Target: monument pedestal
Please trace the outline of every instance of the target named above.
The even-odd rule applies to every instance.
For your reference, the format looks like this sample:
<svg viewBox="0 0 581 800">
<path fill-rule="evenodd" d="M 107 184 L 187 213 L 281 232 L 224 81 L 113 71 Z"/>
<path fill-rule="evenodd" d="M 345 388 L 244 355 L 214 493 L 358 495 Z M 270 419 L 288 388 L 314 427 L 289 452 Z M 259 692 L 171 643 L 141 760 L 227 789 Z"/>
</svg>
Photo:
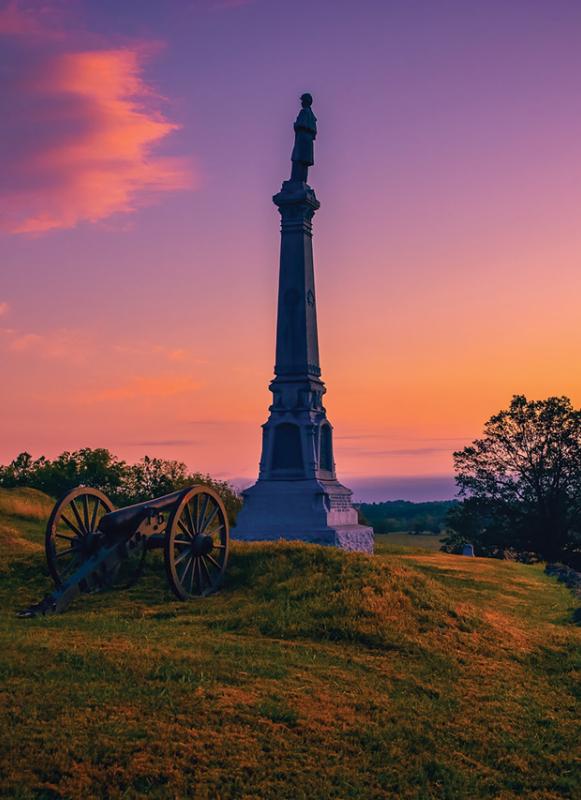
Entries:
<svg viewBox="0 0 581 800">
<path fill-rule="evenodd" d="M 285 539 L 309 542 L 317 544 L 335 546 L 352 551 L 373 552 L 373 529 L 358 524 L 357 511 L 351 505 L 351 491 L 335 480 L 308 479 L 293 481 L 259 481 L 252 487 L 244 492 L 244 506 L 239 514 L 233 534 L 235 539 L 257 541 Z"/>
<path fill-rule="evenodd" d="M 357 512 L 351 503 L 352 492 L 337 481 L 333 456 L 332 429 L 321 401 L 326 390 L 320 376 L 312 239 L 312 219 L 320 205 L 312 188 L 298 175 L 306 178 L 308 165 L 312 163 L 312 140 L 316 131 L 316 120 L 310 109 L 311 96 L 303 95 L 303 110 L 295 122 L 296 141 L 293 153 L 293 177 L 282 184 L 281 191 L 272 198 L 281 215 L 281 239 L 275 377 L 269 386 L 273 396 L 269 419 L 263 426 L 262 454 L 258 482 L 243 493 L 244 502 L 232 534 L 234 539 L 253 540 L 290 539 L 337 546 L 350 550 L 373 553 L 373 530 L 357 523 Z M 305 117 L 305 101 L 310 111 Z"/>
</svg>

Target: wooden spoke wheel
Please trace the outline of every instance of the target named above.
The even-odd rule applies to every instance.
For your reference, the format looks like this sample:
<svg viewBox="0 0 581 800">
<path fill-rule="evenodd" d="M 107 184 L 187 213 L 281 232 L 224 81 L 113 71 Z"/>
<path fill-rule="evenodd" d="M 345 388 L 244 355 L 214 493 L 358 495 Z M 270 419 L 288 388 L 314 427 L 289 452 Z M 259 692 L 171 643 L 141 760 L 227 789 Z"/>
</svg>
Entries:
<svg viewBox="0 0 581 800">
<path fill-rule="evenodd" d="M 169 517 L 164 544 L 166 572 L 170 586 L 178 598 L 184 600 L 197 596 L 205 596 L 214 592 L 219 588 L 227 565 L 229 542 L 229 529 L 226 511 L 220 496 L 211 488 L 199 485 L 187 491 Z"/>
<path fill-rule="evenodd" d="M 98 490 L 90 487 L 79 487 L 70 491 L 57 502 L 48 521 L 45 538 L 45 549 L 49 571 L 57 587 L 69 578 L 94 551 L 96 542 L 101 538 L 97 531 L 99 522 L 103 515 L 113 510 L 114 506 L 106 496 Z"/>
</svg>

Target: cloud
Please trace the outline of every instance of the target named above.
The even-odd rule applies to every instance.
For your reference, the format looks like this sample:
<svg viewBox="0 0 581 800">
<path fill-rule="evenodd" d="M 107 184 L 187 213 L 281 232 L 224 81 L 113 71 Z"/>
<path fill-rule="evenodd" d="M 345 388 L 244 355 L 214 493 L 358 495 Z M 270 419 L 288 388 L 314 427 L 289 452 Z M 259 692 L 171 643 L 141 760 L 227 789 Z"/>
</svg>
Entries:
<svg viewBox="0 0 581 800">
<path fill-rule="evenodd" d="M 194 357 L 188 349 L 179 347 L 170 347 L 162 345 L 151 345 L 115 344 L 112 349 L 117 353 L 135 358 L 150 358 L 155 357 L 172 362 L 181 362 L 186 361 L 197 364 L 206 364 L 208 360 Z"/>
<path fill-rule="evenodd" d="M 4 337 L 4 346 L 11 353 L 47 359 L 53 359 L 67 361 L 73 363 L 79 363 L 85 360 L 91 348 L 91 344 L 81 331 L 66 329 L 48 330 L 41 334 L 34 332 L 26 332 L 5 328 L 0 331 Z"/>
<path fill-rule="evenodd" d="M 346 440 L 362 440 L 371 439 L 377 441 L 388 439 L 392 440 L 403 439 L 410 442 L 413 439 L 409 436 L 396 435 L 390 434 L 374 433 L 372 434 L 358 434 L 334 435 L 335 440 L 339 439 Z M 437 442 L 448 443 L 463 442 L 472 438 L 472 436 L 466 435 L 467 436 L 443 437 L 421 437 L 420 441 L 427 442 Z"/>
<path fill-rule="evenodd" d="M 9 310 L 9 304 L 6 302 L 0 302 L 0 316 L 2 316 L 8 312 Z"/>
<path fill-rule="evenodd" d="M 148 447 L 165 446 L 170 446 L 175 447 L 188 446 L 200 444 L 199 440 L 185 439 L 169 439 L 165 440 L 149 440 L 137 442 L 124 442 L 124 446 Z"/>
<path fill-rule="evenodd" d="M 180 348 L 175 348 L 177 349 L 170 350 L 166 352 L 166 357 L 171 361 L 182 361 L 187 355 L 187 350 Z M 199 364 L 203 362 L 198 361 Z M 203 363 L 208 363 L 204 361 Z"/>
<path fill-rule="evenodd" d="M 121 384 L 93 390 L 86 390 L 76 396 L 76 401 L 81 404 L 90 404 L 123 400 L 153 398 L 166 398 L 182 393 L 186 393 L 198 390 L 202 384 L 185 375 L 157 375 L 155 376 L 135 376 Z"/>
<path fill-rule="evenodd" d="M 402 457 L 421 457 L 447 452 L 451 453 L 453 448 L 449 447 L 419 447 L 417 448 L 387 449 L 383 450 L 377 450 L 353 448 L 346 451 L 351 455 L 355 455 L 369 457 L 387 457 L 391 456 Z"/>
<path fill-rule="evenodd" d="M 157 344 L 139 343 L 141 344 L 117 344 L 113 345 L 113 351 L 121 356 L 129 358 L 134 362 L 138 360 L 144 360 L 148 363 L 155 363 L 168 361 L 172 363 L 181 363 L 189 365 L 193 365 L 208 364 L 207 359 L 195 356 L 192 351 L 183 347 L 179 347 Z"/>
<path fill-rule="evenodd" d="M 370 477 L 354 476 L 345 476 L 345 482 L 354 491 L 354 501 L 359 502 L 378 502 L 401 499 L 419 502 L 453 499 L 457 494 L 457 489 L 453 475 L 431 475 L 403 476 L 394 475 L 390 476 L 374 476 Z"/>
<path fill-rule="evenodd" d="M 151 201 L 160 193 L 192 187 L 191 169 L 183 158 L 157 154 L 156 147 L 180 127 L 158 111 L 159 99 L 143 76 L 144 63 L 153 50 L 146 42 L 113 48 L 81 46 L 83 35 L 56 37 L 54 29 L 41 30 L 36 20 L 12 3 L 0 11 L 0 44 L 6 66 L 0 90 L 0 111 L 3 121 L 3 146 L 0 155 L 0 228 L 13 233 L 41 233 L 54 229 L 71 228 L 83 221 L 96 222 L 119 212 L 128 213 Z"/>
<path fill-rule="evenodd" d="M 214 9 L 229 9 L 238 8 L 250 5 L 255 1 L 253 0 L 214 0 L 213 5 Z"/>
<path fill-rule="evenodd" d="M 450 447 L 420 447 L 418 448 L 389 449 L 383 451 L 369 452 L 370 455 L 387 456 L 391 455 L 400 456 L 413 456 L 411 457 L 430 455 L 445 452 L 450 452 Z"/>
<path fill-rule="evenodd" d="M 187 425 L 198 426 L 215 426 L 222 427 L 227 425 L 242 426 L 252 426 L 254 429 L 257 423 L 253 420 L 219 419 L 212 419 L 208 420 L 188 420 L 183 423 Z"/>
<path fill-rule="evenodd" d="M 153 353 L 160 354 L 162 355 L 170 361 L 183 361 L 187 357 L 188 353 L 187 349 L 181 348 L 169 348 L 161 346 L 155 346 L 153 349 Z"/>
<path fill-rule="evenodd" d="M 39 332 L 4 327 L 0 329 L 0 347 L 12 353 L 35 357 L 58 359 L 75 363 L 100 353 L 130 364 L 133 370 L 141 369 L 135 365 L 138 358 L 152 365 L 180 363 L 195 364 L 208 363 L 204 360 L 194 358 L 187 349 L 171 346 L 139 344 L 107 344 L 93 334 L 76 329 L 49 329 Z M 9 310 L 9 303 L 0 302 L 0 317 Z"/>
<path fill-rule="evenodd" d="M 41 30 L 38 16 L 34 13 L 34 9 L 30 7 L 26 8 L 20 3 L 12 1 L 7 3 L 4 7 L 0 8 L 0 34 L 13 36 L 34 35 L 39 34 Z"/>
<path fill-rule="evenodd" d="M 357 440 L 372 439 L 376 440 L 379 438 L 377 434 L 355 434 L 351 435 L 335 435 L 335 440 L 339 439 L 344 440 Z"/>
</svg>

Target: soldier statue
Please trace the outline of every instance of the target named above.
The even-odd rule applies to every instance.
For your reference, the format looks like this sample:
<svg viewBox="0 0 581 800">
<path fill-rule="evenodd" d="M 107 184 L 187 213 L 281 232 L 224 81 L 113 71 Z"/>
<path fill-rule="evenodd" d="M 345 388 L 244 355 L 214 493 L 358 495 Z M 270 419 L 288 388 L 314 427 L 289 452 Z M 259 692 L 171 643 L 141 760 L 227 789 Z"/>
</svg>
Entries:
<svg viewBox="0 0 581 800">
<path fill-rule="evenodd" d="M 316 118 L 311 108 L 313 100 L 311 94 L 305 93 L 300 97 L 302 106 L 294 124 L 295 142 L 291 157 L 292 164 L 291 181 L 307 182 L 308 172 L 308 167 L 314 165 L 314 141 L 317 133 Z"/>
</svg>

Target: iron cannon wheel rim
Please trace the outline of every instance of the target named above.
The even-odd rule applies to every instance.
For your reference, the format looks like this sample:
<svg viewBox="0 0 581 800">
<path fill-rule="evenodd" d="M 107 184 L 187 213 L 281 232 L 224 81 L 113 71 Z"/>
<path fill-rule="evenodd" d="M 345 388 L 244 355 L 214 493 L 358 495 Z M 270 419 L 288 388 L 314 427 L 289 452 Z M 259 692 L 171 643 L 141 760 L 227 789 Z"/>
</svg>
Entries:
<svg viewBox="0 0 581 800">
<path fill-rule="evenodd" d="M 91 487 L 77 487 L 67 493 L 58 500 L 52 511 L 47 524 L 45 539 L 45 550 L 49 572 L 57 588 L 78 569 L 87 558 L 87 545 L 89 536 L 97 530 L 99 521 L 104 514 L 114 510 L 114 506 L 104 493 Z"/>
<path fill-rule="evenodd" d="M 170 515 L 164 544 L 166 572 L 171 589 L 179 599 L 184 600 L 212 594 L 220 587 L 227 564 L 229 549 L 229 530 L 227 513 L 219 494 L 209 487 L 195 486 L 187 492 Z M 203 552 L 205 543 L 200 541 L 200 537 L 212 537 L 212 549 L 208 552 Z M 196 546 L 202 545 L 196 553 Z"/>
</svg>

